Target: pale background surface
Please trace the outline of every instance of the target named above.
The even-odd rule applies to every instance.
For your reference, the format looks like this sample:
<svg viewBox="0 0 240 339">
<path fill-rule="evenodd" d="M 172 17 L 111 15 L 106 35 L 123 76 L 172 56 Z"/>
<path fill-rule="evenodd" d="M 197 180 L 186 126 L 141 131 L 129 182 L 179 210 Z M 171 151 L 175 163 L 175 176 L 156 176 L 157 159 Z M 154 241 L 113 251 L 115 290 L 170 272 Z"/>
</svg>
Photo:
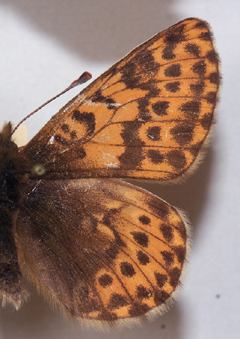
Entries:
<svg viewBox="0 0 240 339">
<path fill-rule="evenodd" d="M 32 298 L 19 312 L 14 312 L 8 307 L 0 311 L 0 339 L 77 338 L 131 339 L 151 339 L 155 338 L 168 339 L 200 339 L 204 338 L 235 339 L 239 338 L 240 328 L 240 256 L 239 194 L 240 180 L 239 166 L 240 162 L 239 148 L 240 142 L 240 70 L 239 66 L 240 46 L 240 0 L 200 0 L 145 0 L 136 1 L 88 0 L 50 0 L 35 1 L 19 0 L 0 0 L 0 126 L 6 119 L 16 123 L 28 113 L 64 88 L 86 70 L 92 73 L 94 78 L 99 75 L 131 49 L 156 33 L 185 18 L 195 16 L 207 20 L 213 28 L 217 46 L 222 62 L 223 84 L 221 94 L 221 101 L 218 107 L 218 119 L 211 147 L 204 162 L 196 173 L 184 184 L 179 186 L 163 187 L 157 184 L 144 184 L 143 186 L 172 204 L 188 212 L 192 223 L 193 239 L 187 274 L 182 290 L 177 301 L 169 312 L 151 323 L 123 332 L 98 333 L 91 331 L 82 331 L 79 325 L 64 320 L 58 311 L 53 312 L 37 293 L 31 288 Z M 74 89 L 70 94 L 66 95 L 26 122 L 31 138 L 63 104 L 81 89 Z"/>
</svg>

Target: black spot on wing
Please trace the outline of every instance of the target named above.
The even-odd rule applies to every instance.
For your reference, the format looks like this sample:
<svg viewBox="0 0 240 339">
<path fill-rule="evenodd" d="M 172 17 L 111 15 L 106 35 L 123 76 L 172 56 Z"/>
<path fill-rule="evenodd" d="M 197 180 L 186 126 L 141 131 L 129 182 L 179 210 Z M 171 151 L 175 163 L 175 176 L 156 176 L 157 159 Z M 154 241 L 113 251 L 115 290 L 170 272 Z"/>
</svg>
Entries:
<svg viewBox="0 0 240 339">
<path fill-rule="evenodd" d="M 160 116 L 166 116 L 168 113 L 168 111 L 167 111 L 169 107 L 170 103 L 169 101 L 159 101 L 161 100 L 158 101 L 152 105 L 152 108 L 154 112 L 155 113 Z"/>
<path fill-rule="evenodd" d="M 187 124 L 184 122 L 182 122 L 171 129 L 171 134 L 174 139 L 179 145 L 183 146 L 188 144 L 192 141 L 194 132 L 195 124 L 188 122 Z"/>
<path fill-rule="evenodd" d="M 164 73 L 166 77 L 179 77 L 181 74 L 181 68 L 180 64 L 174 64 L 170 66 L 165 69 Z"/>
<path fill-rule="evenodd" d="M 172 150 L 167 153 L 166 157 L 170 166 L 174 167 L 175 169 L 179 170 L 183 169 L 186 165 L 187 163 L 185 155 L 181 150 Z"/>
<path fill-rule="evenodd" d="M 131 232 L 131 235 L 132 233 L 134 239 L 139 245 L 144 247 L 148 247 L 148 240 L 149 242 L 148 235 L 146 233 L 140 232 Z"/>
<path fill-rule="evenodd" d="M 120 266 L 121 272 L 124 276 L 129 277 L 129 278 L 134 276 L 136 273 L 132 265 L 128 262 L 121 262 Z"/>
<path fill-rule="evenodd" d="M 94 133 L 95 129 L 95 116 L 93 113 L 85 112 L 81 112 L 77 110 L 75 110 L 72 116 L 72 120 L 77 122 L 86 126 L 87 133 L 88 135 L 92 135 Z"/>
<path fill-rule="evenodd" d="M 204 60 L 201 60 L 197 62 L 192 66 L 192 71 L 198 75 L 200 77 L 204 77 L 206 73 L 206 64 Z"/>
<path fill-rule="evenodd" d="M 191 54 L 197 58 L 200 56 L 200 50 L 199 46 L 193 43 L 189 43 L 185 46 L 185 50 L 186 52 Z"/>
<path fill-rule="evenodd" d="M 98 278 L 98 280 L 99 284 L 103 287 L 106 287 L 111 285 L 113 281 L 113 279 L 110 275 L 106 274 L 102 275 Z"/>
<path fill-rule="evenodd" d="M 150 261 L 150 260 L 147 254 L 141 251 L 138 251 L 137 256 L 137 258 L 140 264 L 143 265 L 147 265 Z"/>
<path fill-rule="evenodd" d="M 92 102 L 96 103 L 98 102 L 106 104 L 106 106 L 110 109 L 114 109 L 115 107 L 115 103 L 116 103 L 112 98 L 103 96 L 101 91 L 100 89 L 98 90 L 93 94 L 92 98 Z"/>
<path fill-rule="evenodd" d="M 110 298 L 109 304 L 108 305 L 108 309 L 111 311 L 115 310 L 128 305 L 129 303 L 127 299 L 122 295 L 118 293 L 113 293 Z"/>
</svg>

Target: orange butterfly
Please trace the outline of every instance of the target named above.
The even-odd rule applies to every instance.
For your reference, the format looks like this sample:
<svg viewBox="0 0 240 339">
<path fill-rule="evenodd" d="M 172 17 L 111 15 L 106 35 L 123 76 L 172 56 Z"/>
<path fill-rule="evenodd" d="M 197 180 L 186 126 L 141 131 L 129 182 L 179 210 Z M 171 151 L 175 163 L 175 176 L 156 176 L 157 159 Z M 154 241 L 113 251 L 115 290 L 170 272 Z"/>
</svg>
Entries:
<svg viewBox="0 0 240 339">
<path fill-rule="evenodd" d="M 143 317 L 150 318 L 167 310 L 180 283 L 187 253 L 189 236 L 185 218 L 178 210 L 156 196 L 142 189 L 114 178 L 152 179 L 162 181 L 182 180 L 196 168 L 207 144 L 213 121 L 220 81 L 218 56 L 214 48 L 211 30 L 206 22 L 191 17 L 158 34 L 135 49 L 92 83 L 58 112 L 24 148 L 18 148 L 11 138 L 13 132 L 11 123 L 5 124 L 0 135 L 0 162 L 1 166 L 0 211 L 1 222 L 0 237 L 0 293 L 3 304 L 10 302 L 18 310 L 28 294 L 22 283 L 22 274 L 26 276 L 37 285 L 38 289 L 67 313 L 85 323 L 105 325 L 113 324 L 128 325 L 139 322 Z"/>
</svg>

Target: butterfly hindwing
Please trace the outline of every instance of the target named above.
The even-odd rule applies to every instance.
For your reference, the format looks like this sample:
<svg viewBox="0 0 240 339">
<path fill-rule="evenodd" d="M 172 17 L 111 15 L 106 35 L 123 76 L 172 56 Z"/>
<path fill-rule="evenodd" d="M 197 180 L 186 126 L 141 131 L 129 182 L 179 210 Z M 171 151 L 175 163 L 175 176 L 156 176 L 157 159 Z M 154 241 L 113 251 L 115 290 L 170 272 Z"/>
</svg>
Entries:
<svg viewBox="0 0 240 339">
<path fill-rule="evenodd" d="M 186 255 L 188 239 L 186 224 L 178 211 L 159 198 L 144 190 L 114 179 L 84 179 L 80 180 L 33 182 L 25 189 L 32 192 L 22 200 L 15 235 L 22 271 L 27 273 L 43 293 L 47 294 L 55 302 L 74 317 L 85 320 L 113 321 L 137 318 L 145 313 L 151 316 L 162 312 L 170 302 L 173 294 L 179 286 Z M 41 201 L 38 196 L 46 196 Z"/>
<path fill-rule="evenodd" d="M 198 19 L 187 19 L 158 34 L 132 51 L 86 88 L 57 114 L 55 115 L 26 147 L 25 152 L 35 162 L 45 163 L 50 179 L 56 176 L 70 178 L 99 177 L 113 177 L 170 180 L 178 178 L 193 168 L 202 152 L 212 125 L 220 80 L 217 54 L 214 48 L 210 29 L 207 23 Z"/>
</svg>

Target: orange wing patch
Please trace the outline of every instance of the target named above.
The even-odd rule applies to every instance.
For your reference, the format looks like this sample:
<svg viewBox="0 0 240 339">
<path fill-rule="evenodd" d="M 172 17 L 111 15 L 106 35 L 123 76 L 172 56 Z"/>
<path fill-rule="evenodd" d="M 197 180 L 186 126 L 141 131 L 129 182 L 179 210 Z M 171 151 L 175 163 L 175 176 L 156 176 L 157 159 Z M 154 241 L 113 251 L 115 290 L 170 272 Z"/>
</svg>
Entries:
<svg viewBox="0 0 240 339">
<path fill-rule="evenodd" d="M 50 158 L 46 166 L 51 179 L 51 172 L 66 170 L 66 176 L 71 178 L 88 177 L 113 177 L 170 180 L 184 176 L 189 170 L 199 157 L 211 129 L 220 81 L 218 56 L 214 48 L 210 28 L 206 22 L 196 19 L 187 19 L 158 34 L 135 49 L 96 80 L 60 111 L 43 129 L 40 136 L 35 137 L 45 138 L 46 148 L 50 148 L 52 153 L 56 149 L 56 157 Z M 45 153 L 44 149 L 40 149 L 34 157 L 36 162 L 40 162 Z M 25 151 L 32 152 L 33 139 Z"/>
</svg>

